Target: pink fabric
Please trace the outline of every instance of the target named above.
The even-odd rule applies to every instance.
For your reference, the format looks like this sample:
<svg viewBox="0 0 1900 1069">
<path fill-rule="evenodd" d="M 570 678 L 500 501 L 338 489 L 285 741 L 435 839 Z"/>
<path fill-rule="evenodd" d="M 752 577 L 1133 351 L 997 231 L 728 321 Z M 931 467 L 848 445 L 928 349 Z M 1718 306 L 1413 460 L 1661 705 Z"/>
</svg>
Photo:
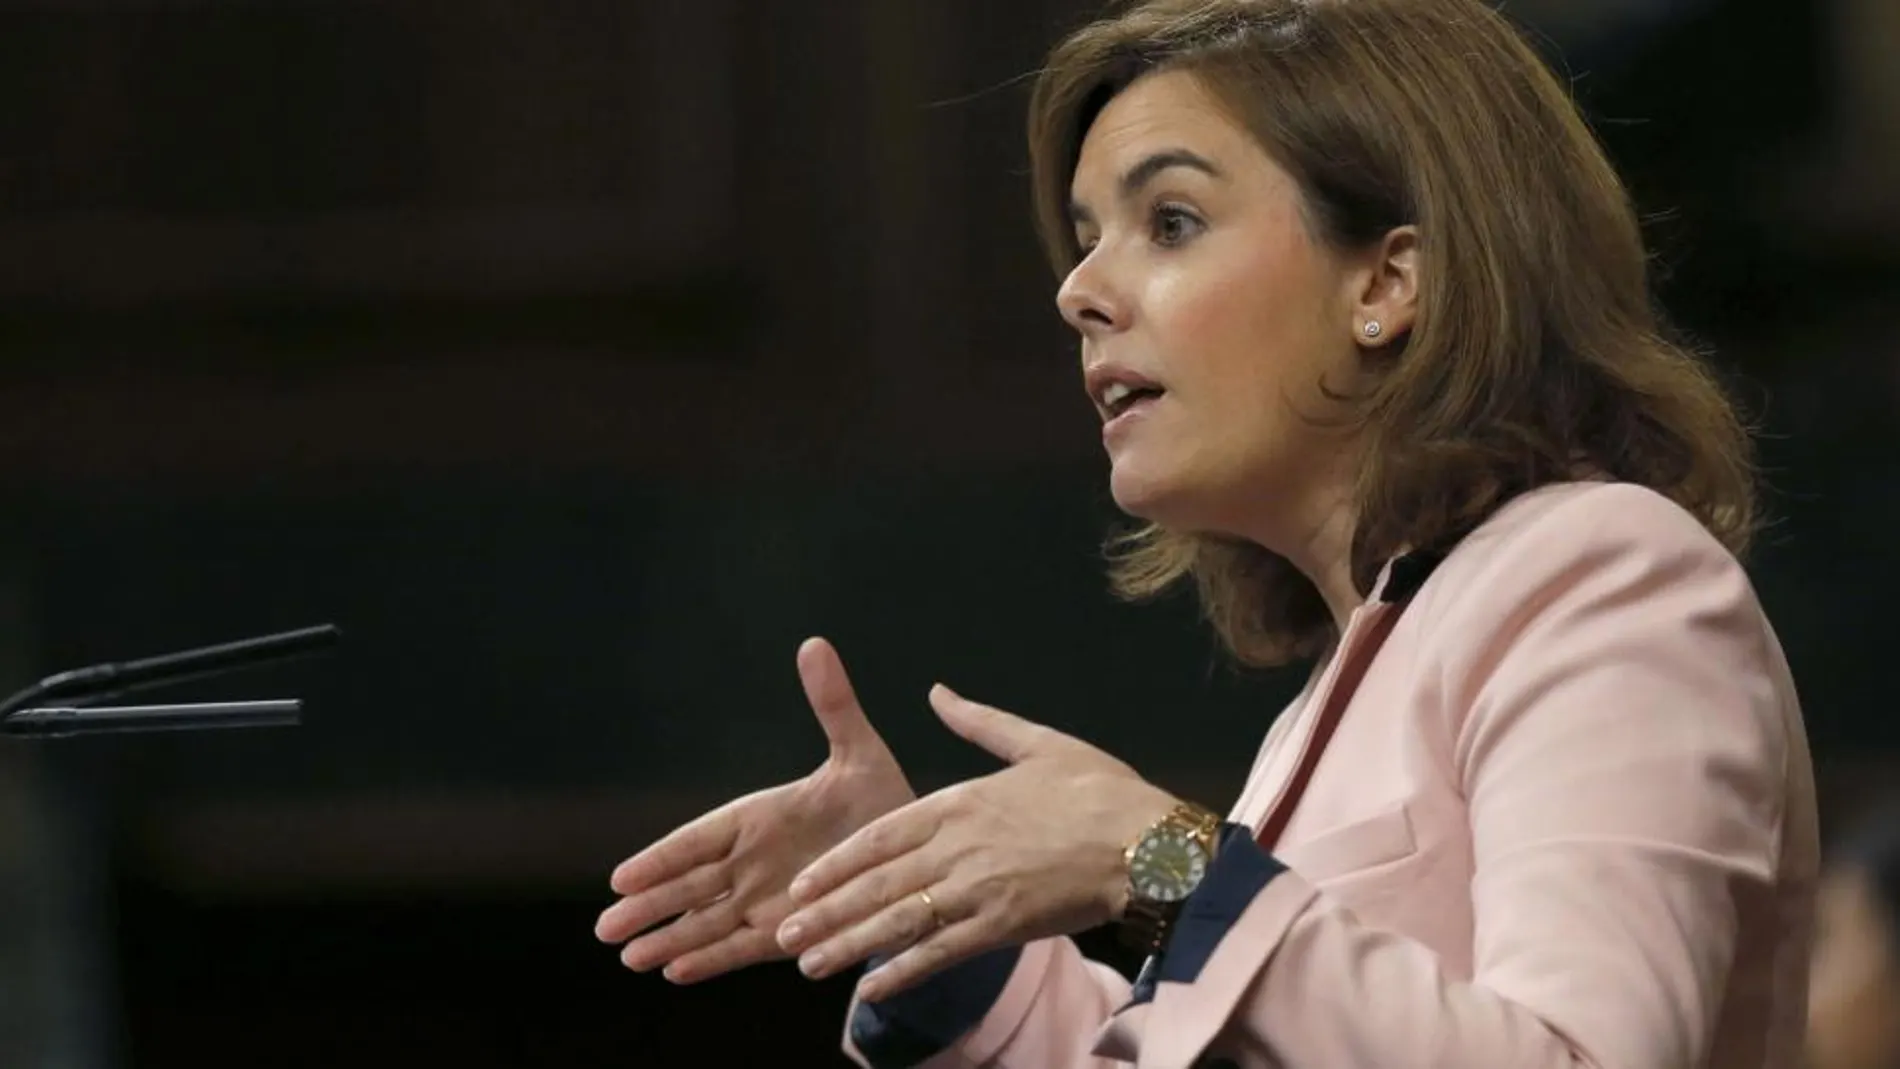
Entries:
<svg viewBox="0 0 1900 1069">
<path fill-rule="evenodd" d="M 1546 488 L 1515 500 L 1454 550 L 1414 599 L 1365 677 L 1275 853 L 1292 868 L 1261 892 L 1192 984 L 1162 984 L 1152 1004 L 1122 1012 L 1129 984 L 1058 939 L 1032 945 L 986 1021 L 930 1065 L 1040 1069 L 1127 1064 L 1183 1069 L 1210 1055 L 1247 1067 L 1318 1069 L 1613 1067 L 1617 1069 L 1793 1069 L 1801 1058 L 1817 835 L 1810 759 L 1789 669 L 1740 565 L 1684 511 L 1648 489 L 1586 482 Z M 1332 678 L 1322 671 L 1271 732 L 1232 818 L 1257 827 L 1280 788 Z M 1369 602 L 1340 641 L 1347 648 L 1387 606 Z"/>
</svg>

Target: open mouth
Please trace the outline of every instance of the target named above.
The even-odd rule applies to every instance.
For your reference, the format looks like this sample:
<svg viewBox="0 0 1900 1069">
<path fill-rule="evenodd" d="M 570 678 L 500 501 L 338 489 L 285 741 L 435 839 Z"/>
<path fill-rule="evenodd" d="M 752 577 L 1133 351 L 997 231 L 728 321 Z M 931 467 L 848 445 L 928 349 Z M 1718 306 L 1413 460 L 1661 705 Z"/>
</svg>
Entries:
<svg viewBox="0 0 1900 1069">
<path fill-rule="evenodd" d="M 1107 418 L 1111 421 L 1133 410 L 1143 404 L 1159 398 L 1165 391 L 1159 387 L 1134 386 L 1124 383 L 1113 383 L 1104 391 L 1102 397 L 1102 406 Z"/>
</svg>

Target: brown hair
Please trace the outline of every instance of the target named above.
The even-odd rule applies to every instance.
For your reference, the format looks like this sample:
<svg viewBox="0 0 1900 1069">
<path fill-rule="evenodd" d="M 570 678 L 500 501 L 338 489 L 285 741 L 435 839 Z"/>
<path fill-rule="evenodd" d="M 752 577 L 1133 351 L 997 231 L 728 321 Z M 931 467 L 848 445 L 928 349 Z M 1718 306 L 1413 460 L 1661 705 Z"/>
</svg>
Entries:
<svg viewBox="0 0 1900 1069">
<path fill-rule="evenodd" d="M 1668 337 L 1652 304 L 1640 227 L 1626 191 L 1567 93 L 1512 26 L 1480 0 L 1148 0 L 1078 31 L 1055 48 L 1034 89 L 1029 130 L 1037 226 L 1060 276 L 1079 260 L 1066 209 L 1082 138 L 1101 107 L 1143 73 L 1189 70 L 1299 183 L 1314 236 L 1336 248 L 1361 248 L 1408 223 L 1420 229 L 1420 303 L 1414 329 L 1385 349 L 1376 384 L 1351 413 L 1367 447 L 1355 489 L 1354 582 L 1365 594 L 1385 561 L 1404 549 L 1444 550 L 1511 498 L 1533 487 L 1593 473 L 1654 488 L 1689 510 L 1735 553 L 1744 551 L 1756 519 L 1750 440 L 1737 412 L 1698 357 Z M 1286 560 L 1253 543 L 1150 526 L 1112 543 L 1114 586 L 1124 597 L 1152 597 L 1191 575 L 1206 615 L 1226 647 L 1244 663 L 1269 666 L 1322 651 L 1335 628 L 1317 589 Z"/>
</svg>

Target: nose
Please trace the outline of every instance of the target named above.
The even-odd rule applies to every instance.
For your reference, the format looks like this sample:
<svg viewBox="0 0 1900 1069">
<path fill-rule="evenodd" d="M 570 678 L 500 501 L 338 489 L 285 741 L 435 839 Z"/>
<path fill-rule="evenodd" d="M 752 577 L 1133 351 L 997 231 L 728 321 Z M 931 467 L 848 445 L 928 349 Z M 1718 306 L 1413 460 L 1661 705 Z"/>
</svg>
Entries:
<svg viewBox="0 0 1900 1069">
<path fill-rule="evenodd" d="M 1104 266 L 1092 257 L 1086 257 L 1071 270 L 1058 290 L 1056 302 L 1062 317 L 1085 338 L 1094 339 L 1125 329 L 1130 316 L 1130 310 L 1126 300 L 1106 277 Z"/>
</svg>

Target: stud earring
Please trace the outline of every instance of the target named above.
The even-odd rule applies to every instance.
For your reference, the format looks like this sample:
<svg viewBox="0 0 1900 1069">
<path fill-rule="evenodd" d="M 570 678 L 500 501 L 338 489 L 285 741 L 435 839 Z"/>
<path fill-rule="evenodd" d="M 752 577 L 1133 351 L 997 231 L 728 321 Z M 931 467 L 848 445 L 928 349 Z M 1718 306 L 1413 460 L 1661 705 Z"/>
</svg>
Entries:
<svg viewBox="0 0 1900 1069">
<path fill-rule="evenodd" d="M 1369 339 L 1376 339 L 1380 337 L 1383 331 L 1382 325 L 1377 321 L 1368 321 L 1364 327 L 1364 335 Z"/>
</svg>

